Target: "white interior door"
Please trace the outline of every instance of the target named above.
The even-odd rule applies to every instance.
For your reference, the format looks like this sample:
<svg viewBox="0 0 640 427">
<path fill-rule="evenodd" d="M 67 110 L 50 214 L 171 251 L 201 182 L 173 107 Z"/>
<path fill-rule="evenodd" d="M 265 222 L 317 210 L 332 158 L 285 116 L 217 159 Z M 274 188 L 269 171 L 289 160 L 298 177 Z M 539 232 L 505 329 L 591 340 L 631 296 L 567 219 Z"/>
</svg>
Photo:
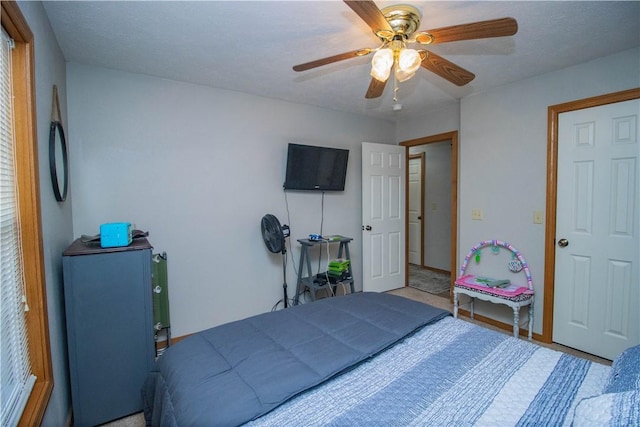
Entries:
<svg viewBox="0 0 640 427">
<path fill-rule="evenodd" d="M 408 236 L 409 243 L 408 248 L 408 255 L 409 263 L 422 266 L 422 237 L 423 205 L 424 207 L 422 176 L 423 156 L 418 157 L 410 157 L 408 168 L 408 187 L 409 192 L 408 203 Z"/>
<path fill-rule="evenodd" d="M 362 192 L 363 290 L 381 292 L 402 287 L 405 285 L 405 168 L 405 147 L 371 143 L 362 143 Z"/>
<path fill-rule="evenodd" d="M 638 118 L 640 114 L 640 101 L 634 100 L 559 114 L 558 150 L 556 243 L 553 341 L 611 360 L 624 349 L 640 343 L 640 284 L 639 271 L 640 245 L 638 235 L 640 231 L 638 155 Z"/>
</svg>

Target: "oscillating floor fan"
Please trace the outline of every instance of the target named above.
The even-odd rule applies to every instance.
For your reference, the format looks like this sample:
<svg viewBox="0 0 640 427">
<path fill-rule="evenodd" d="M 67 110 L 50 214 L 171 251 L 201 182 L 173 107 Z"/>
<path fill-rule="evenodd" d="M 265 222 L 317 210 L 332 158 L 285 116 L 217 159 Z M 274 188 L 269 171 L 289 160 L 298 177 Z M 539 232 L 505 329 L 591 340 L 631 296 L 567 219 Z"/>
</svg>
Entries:
<svg viewBox="0 0 640 427">
<path fill-rule="evenodd" d="M 282 253 L 283 273 L 284 308 L 288 308 L 288 302 L 286 276 L 286 247 L 285 240 L 290 234 L 290 228 L 286 225 L 281 225 L 278 219 L 273 214 L 265 214 L 261 221 L 261 227 L 263 239 L 269 251 L 273 253 Z"/>
</svg>

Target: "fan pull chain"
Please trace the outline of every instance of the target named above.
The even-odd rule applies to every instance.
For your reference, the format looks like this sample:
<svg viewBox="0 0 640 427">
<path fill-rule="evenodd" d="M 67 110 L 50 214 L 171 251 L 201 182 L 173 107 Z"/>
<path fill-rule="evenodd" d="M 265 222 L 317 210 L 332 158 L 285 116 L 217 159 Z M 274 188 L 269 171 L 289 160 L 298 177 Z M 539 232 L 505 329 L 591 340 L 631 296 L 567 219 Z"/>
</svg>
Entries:
<svg viewBox="0 0 640 427">
<path fill-rule="evenodd" d="M 393 100 L 394 102 L 398 102 L 398 96 L 397 96 L 399 88 L 398 85 L 398 80 L 395 76 L 395 72 L 394 74 L 394 95 Z"/>
</svg>

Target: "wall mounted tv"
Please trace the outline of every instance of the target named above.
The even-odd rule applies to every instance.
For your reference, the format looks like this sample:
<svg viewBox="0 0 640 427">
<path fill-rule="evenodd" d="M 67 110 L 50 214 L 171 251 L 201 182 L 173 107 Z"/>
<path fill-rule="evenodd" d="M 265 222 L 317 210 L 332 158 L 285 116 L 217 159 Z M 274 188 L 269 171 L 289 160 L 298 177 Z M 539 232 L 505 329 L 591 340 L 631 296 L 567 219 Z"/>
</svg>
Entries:
<svg viewBox="0 0 640 427">
<path fill-rule="evenodd" d="M 344 191 L 345 184 L 349 150 L 343 149 L 296 144 L 290 143 L 288 147 L 286 174 L 284 186 L 284 190 Z"/>
</svg>

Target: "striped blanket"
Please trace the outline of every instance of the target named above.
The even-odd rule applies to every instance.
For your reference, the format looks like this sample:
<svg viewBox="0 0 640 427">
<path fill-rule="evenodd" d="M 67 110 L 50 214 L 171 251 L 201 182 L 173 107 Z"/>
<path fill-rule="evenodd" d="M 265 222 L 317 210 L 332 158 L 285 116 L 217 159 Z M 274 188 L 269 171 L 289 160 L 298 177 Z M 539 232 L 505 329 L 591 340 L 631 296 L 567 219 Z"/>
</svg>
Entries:
<svg viewBox="0 0 640 427">
<path fill-rule="evenodd" d="M 253 426 L 318 425 L 349 426 L 504 426 L 535 425 L 554 426 L 571 425 L 576 405 L 584 398 L 602 394 L 611 368 L 552 350 L 462 321 L 448 317 L 424 328 L 372 359 L 328 382 L 307 391 L 247 425 Z"/>
</svg>

